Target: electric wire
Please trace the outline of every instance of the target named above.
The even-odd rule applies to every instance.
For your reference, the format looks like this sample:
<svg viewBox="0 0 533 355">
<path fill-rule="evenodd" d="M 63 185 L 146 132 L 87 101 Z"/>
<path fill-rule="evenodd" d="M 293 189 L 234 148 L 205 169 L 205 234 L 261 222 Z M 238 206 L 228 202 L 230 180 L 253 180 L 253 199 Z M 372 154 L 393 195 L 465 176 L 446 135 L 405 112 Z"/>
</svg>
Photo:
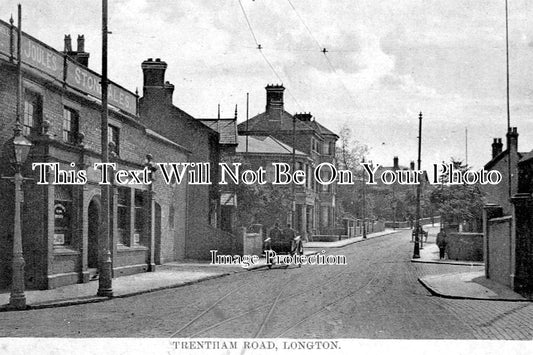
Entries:
<svg viewBox="0 0 533 355">
<path fill-rule="evenodd" d="M 287 1 L 309 34 L 316 44 L 319 49 L 323 54 L 324 58 L 325 58 L 328 65 L 333 74 L 337 77 L 337 79 L 353 103 L 355 104 L 357 100 L 355 98 L 350 91 L 346 86 L 338 73 L 337 69 L 335 67 L 326 53 L 331 52 L 321 45 L 321 44 L 314 35 L 296 8 L 292 3 L 291 0 L 287 0 Z M 335 52 L 340 52 L 339 50 Z"/>
<path fill-rule="evenodd" d="M 256 45 L 256 49 L 258 49 L 262 57 L 265 61 L 276 77 L 282 85 L 283 81 L 275 68 L 265 54 L 262 49 L 263 49 L 257 38 L 245 9 L 243 5 L 241 0 L 238 0 L 238 2 L 251 34 Z M 293 100 L 302 112 L 303 111 L 302 107 L 299 102 L 288 88 L 284 88 Z"/>
</svg>

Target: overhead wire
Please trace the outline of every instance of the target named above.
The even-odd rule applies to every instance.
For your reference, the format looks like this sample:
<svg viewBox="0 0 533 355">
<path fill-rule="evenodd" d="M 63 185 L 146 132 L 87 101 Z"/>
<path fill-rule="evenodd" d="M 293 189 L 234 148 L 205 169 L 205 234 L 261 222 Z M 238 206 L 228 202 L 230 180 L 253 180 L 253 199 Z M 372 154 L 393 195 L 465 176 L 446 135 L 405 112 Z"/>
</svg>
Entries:
<svg viewBox="0 0 533 355">
<path fill-rule="evenodd" d="M 258 49 L 262 57 L 277 78 L 282 83 L 283 81 L 278 73 L 270 61 L 266 56 L 262 49 L 263 49 L 256 36 L 252 26 L 241 0 L 238 0 L 241 9 L 244 17 L 248 26 L 250 32 L 256 45 L 256 49 Z M 303 109 L 299 102 L 288 88 L 285 89 L 289 95 L 300 109 L 302 112 Z"/>
<path fill-rule="evenodd" d="M 323 54 L 325 58 L 330 69 L 335 76 L 337 76 L 337 79 L 343 88 L 354 104 L 355 104 L 357 100 L 355 98 L 350 91 L 346 86 L 343 81 L 340 77 L 337 70 L 326 53 L 331 52 L 324 47 L 323 47 L 314 35 L 296 8 L 292 3 L 291 0 L 287 0 L 287 1 L 309 34 L 316 44 L 319 49 Z M 342 52 L 340 51 L 334 51 L 337 52 Z"/>
</svg>

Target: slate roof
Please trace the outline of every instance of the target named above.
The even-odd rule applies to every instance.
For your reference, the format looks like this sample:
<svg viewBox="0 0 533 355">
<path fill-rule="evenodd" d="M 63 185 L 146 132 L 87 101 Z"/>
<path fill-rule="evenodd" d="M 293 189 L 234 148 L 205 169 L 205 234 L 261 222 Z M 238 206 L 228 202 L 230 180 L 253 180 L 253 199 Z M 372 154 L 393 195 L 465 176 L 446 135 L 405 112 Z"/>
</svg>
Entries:
<svg viewBox="0 0 533 355">
<path fill-rule="evenodd" d="M 199 119 L 203 124 L 214 130 L 218 132 L 220 137 L 219 142 L 220 144 L 231 145 L 237 145 L 237 129 L 236 120 L 233 118 L 209 119 L 203 118 Z"/>
<path fill-rule="evenodd" d="M 290 146 L 278 140 L 271 136 L 248 136 L 248 153 L 257 154 L 292 154 L 293 148 Z M 238 145 L 236 149 L 236 153 L 246 153 L 246 136 L 238 135 Z M 308 155 L 298 150 L 295 150 L 295 154 L 299 156 L 306 156 Z"/>
</svg>

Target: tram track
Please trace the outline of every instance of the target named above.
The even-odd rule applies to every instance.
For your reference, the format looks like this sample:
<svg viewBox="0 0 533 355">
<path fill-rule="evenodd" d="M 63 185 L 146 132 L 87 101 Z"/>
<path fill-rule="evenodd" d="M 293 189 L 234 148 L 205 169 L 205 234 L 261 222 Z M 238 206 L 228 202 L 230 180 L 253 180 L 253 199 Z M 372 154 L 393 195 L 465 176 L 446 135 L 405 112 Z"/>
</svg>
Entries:
<svg viewBox="0 0 533 355">
<path fill-rule="evenodd" d="M 316 282 L 311 282 L 310 286 L 308 282 L 302 287 L 298 287 L 288 294 L 283 295 L 288 285 L 301 285 L 293 282 L 295 277 L 300 277 L 306 268 L 292 268 L 286 269 L 290 274 L 277 282 L 285 285 L 276 295 L 273 303 L 266 303 L 263 301 L 258 305 L 238 314 L 228 317 L 206 327 L 195 331 L 185 337 L 197 337 L 212 330 L 242 318 L 258 312 L 268 311 L 263 319 L 253 337 L 259 337 L 263 333 L 276 309 L 280 303 L 287 300 L 298 303 L 303 296 L 309 299 L 313 299 L 317 292 L 321 293 L 326 292 L 330 285 L 334 283 L 338 283 L 340 278 L 344 275 L 355 271 L 352 267 L 344 267 L 333 275 L 326 272 L 322 276 L 328 279 L 325 282 L 320 284 L 318 288 Z M 212 311 L 218 306 L 222 306 L 225 300 L 234 299 L 229 297 L 238 291 L 246 289 L 249 292 L 253 292 L 253 296 L 257 295 L 256 291 L 248 285 L 239 285 L 239 286 L 223 295 L 217 299 L 192 319 L 169 336 L 172 337 L 186 333 L 185 331 Z M 312 319 L 332 306 L 350 297 L 363 290 L 378 278 L 374 276 L 362 286 L 341 297 L 323 306 L 318 310 L 311 313 L 276 335 L 278 337 L 283 335 L 289 332 L 307 320 Z M 356 251 L 351 250 L 344 255 L 349 256 L 356 254 Z M 369 262 L 370 258 L 365 258 L 358 261 L 360 263 Z M 263 270 L 259 272 L 273 273 L 273 270 Z M 248 297 L 244 294 L 239 294 L 240 297 Z"/>
</svg>

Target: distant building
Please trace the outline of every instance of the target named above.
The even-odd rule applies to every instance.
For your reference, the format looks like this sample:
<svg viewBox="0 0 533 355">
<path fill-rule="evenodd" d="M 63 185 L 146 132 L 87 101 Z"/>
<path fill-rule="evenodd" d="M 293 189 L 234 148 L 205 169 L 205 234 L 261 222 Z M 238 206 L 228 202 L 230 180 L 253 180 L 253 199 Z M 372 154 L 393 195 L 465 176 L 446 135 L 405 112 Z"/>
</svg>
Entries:
<svg viewBox="0 0 533 355">
<path fill-rule="evenodd" d="M 253 137 L 255 144 L 260 136 L 272 137 L 288 146 L 292 155 L 292 147 L 308 156 L 309 160 L 298 161 L 296 169 L 305 171 L 309 178 L 306 186 L 297 186 L 295 197 L 296 201 L 295 222 L 294 228 L 303 234 L 311 233 L 316 234 L 327 233 L 327 230 L 334 227 L 336 210 L 335 203 L 336 184 L 323 185 L 318 183 L 312 178 L 314 169 L 321 163 L 330 163 L 335 165 L 335 144 L 339 137 L 334 133 L 316 121 L 310 113 L 302 113 L 293 115 L 284 110 L 284 92 L 285 88 L 281 85 L 267 85 L 266 90 L 266 107 L 265 112 L 261 113 L 238 125 L 238 135 Z M 239 150 L 242 155 L 242 147 L 239 146 Z"/>
</svg>

